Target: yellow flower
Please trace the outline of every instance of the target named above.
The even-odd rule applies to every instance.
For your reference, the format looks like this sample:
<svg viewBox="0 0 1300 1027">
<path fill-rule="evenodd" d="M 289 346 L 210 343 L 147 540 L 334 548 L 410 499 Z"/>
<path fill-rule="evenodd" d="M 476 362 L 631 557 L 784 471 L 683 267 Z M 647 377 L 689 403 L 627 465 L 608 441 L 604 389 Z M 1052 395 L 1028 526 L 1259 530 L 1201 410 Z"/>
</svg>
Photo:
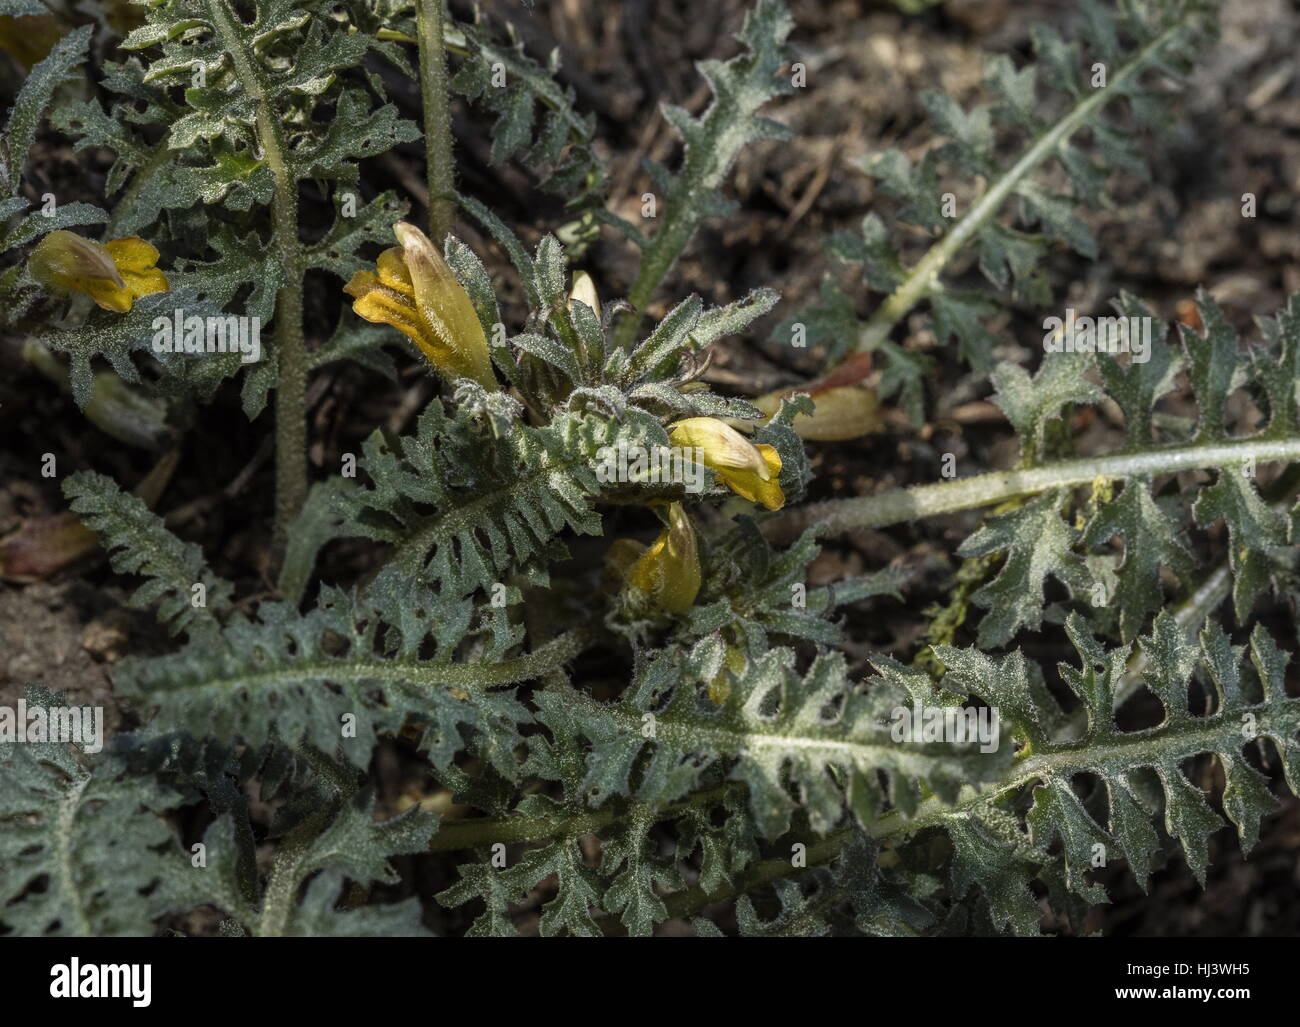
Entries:
<svg viewBox="0 0 1300 1027">
<path fill-rule="evenodd" d="M 416 343 L 435 368 L 448 379 L 470 378 L 493 392 L 500 388 L 491 366 L 486 336 L 469 297 L 442 256 L 424 233 L 410 224 L 398 222 L 393 232 L 401 245 L 384 251 L 377 260 L 377 274 L 359 270 L 343 290 L 354 298 L 353 310 L 368 322 L 392 325 Z"/>
<path fill-rule="evenodd" d="M 669 505 L 669 522 L 655 542 L 634 561 L 630 560 L 631 552 L 642 547 L 630 540 L 620 540 L 611 550 L 611 561 L 628 563 L 625 580 L 628 587 L 646 595 L 654 605 L 669 613 L 682 614 L 691 608 L 702 584 L 695 532 L 681 502 Z"/>
<path fill-rule="evenodd" d="M 730 489 L 745 498 L 772 511 L 781 508 L 785 499 L 778 480 L 782 465 L 780 456 L 771 445 L 751 443 L 735 429 L 715 418 L 696 417 L 682 420 L 670 426 L 669 438 L 672 445 L 684 448 L 698 447 L 703 450 L 703 462 L 718 474 Z"/>
<path fill-rule="evenodd" d="M 155 268 L 160 253 L 153 245 L 138 237 L 117 239 L 101 244 L 66 230 L 59 230 L 46 234 L 29 258 L 29 269 L 36 280 L 51 290 L 86 293 L 102 308 L 121 313 L 130 311 L 135 300 L 142 296 L 169 291 L 169 284 L 163 272 Z"/>
</svg>

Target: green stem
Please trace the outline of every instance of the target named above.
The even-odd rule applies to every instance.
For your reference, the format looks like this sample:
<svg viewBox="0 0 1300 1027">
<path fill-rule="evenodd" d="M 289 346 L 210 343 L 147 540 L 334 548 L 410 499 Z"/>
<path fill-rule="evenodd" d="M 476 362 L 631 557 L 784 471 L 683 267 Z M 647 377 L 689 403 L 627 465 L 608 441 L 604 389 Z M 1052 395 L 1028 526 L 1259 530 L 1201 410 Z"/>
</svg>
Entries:
<svg viewBox="0 0 1300 1027">
<path fill-rule="evenodd" d="M 559 820 L 543 817 L 523 817 L 519 816 L 481 817 L 446 822 L 431 840 L 429 845 L 430 851 L 450 851 L 467 850 L 494 843 L 515 844 L 549 840 L 554 838 L 594 833 L 619 819 L 620 812 L 611 808 L 576 815 Z"/>
<path fill-rule="evenodd" d="M 313 844 L 338 813 L 340 805 L 355 793 L 356 785 L 325 752 L 308 743 L 299 748 L 299 754 L 320 778 L 335 790 L 336 798 L 324 804 L 299 825 L 291 830 L 277 849 L 254 934 L 260 937 L 278 937 L 284 934 L 297 906 L 297 895 L 304 877 L 314 869 L 307 862 Z"/>
<path fill-rule="evenodd" d="M 973 240 L 988 220 L 994 216 L 1024 178 L 1046 160 L 1099 110 L 1124 91 L 1122 87 L 1183 30 L 1183 25 L 1173 25 L 1149 42 L 1105 86 L 1091 93 L 1035 141 L 1021 157 L 995 181 L 968 213 L 920 259 L 905 279 L 860 329 L 856 349 L 874 350 L 914 305 L 940 286 L 939 277 L 944 267 L 967 243 Z"/>
<path fill-rule="evenodd" d="M 627 301 L 633 309 L 621 317 L 615 330 L 615 341 L 624 348 L 630 348 L 635 341 L 638 330 L 644 318 L 647 305 L 691 238 L 698 226 L 699 219 L 687 203 L 681 202 L 669 206 L 665 214 L 663 224 L 644 249 L 636 278 L 628 294 Z"/>
<path fill-rule="evenodd" d="M 282 937 L 295 910 L 298 890 L 305 875 L 303 865 L 310 852 L 311 844 L 320 833 L 329 819 L 326 814 L 317 814 L 292 830 L 277 850 L 265 892 L 261 915 L 256 926 L 255 933 L 258 937 Z"/>
<path fill-rule="evenodd" d="M 440 250 L 446 237 L 452 231 L 455 209 L 451 124 L 447 84 L 447 67 L 444 43 L 444 15 L 441 0 L 417 0 L 418 49 L 426 151 L 426 172 L 429 197 L 429 214 L 430 236 Z"/>
<path fill-rule="evenodd" d="M 274 551 L 282 555 L 290 527 L 305 502 L 308 480 L 306 442 L 306 388 L 308 361 L 303 328 L 303 271 L 299 235 L 297 181 L 288 159 L 288 150 L 279 118 L 272 104 L 272 94 L 255 55 L 245 45 L 246 30 L 226 0 L 209 0 L 214 26 L 230 56 L 236 76 L 246 94 L 255 102 L 257 133 L 264 157 L 272 173 L 274 185 L 272 207 L 273 243 L 279 254 L 285 282 L 277 294 L 275 318 L 278 373 L 276 392 L 276 510 Z"/>
<path fill-rule="evenodd" d="M 492 688 L 540 678 L 574 658 L 589 644 L 591 634 L 580 628 L 565 633 L 533 651 L 512 659 L 485 665 L 469 663 L 438 664 L 425 660 L 340 659 L 326 658 L 257 674 L 236 672 L 235 676 L 215 675 L 183 689 L 192 699 L 206 691 L 216 696 L 228 696 L 234 684 L 251 691 L 266 687 L 316 682 L 326 678 L 338 684 L 372 682 L 402 684 L 411 687 L 481 689 Z"/>
<path fill-rule="evenodd" d="M 79 769 L 72 785 L 57 804 L 54 820 L 54 842 L 52 854 L 58 880 L 51 888 L 67 898 L 66 907 L 73 923 L 65 923 L 65 928 L 72 928 L 74 933 L 82 937 L 91 937 L 95 932 L 95 926 L 92 922 L 82 896 L 83 883 L 74 848 L 75 836 L 74 823 L 82 811 L 83 797 L 91 781 L 91 774 Z"/>
<path fill-rule="evenodd" d="M 1261 463 L 1300 460 L 1300 438 L 1253 437 L 1211 443 L 1167 447 L 1147 451 L 1077 459 L 1029 469 L 1000 471 L 968 478 L 896 490 L 870 496 L 810 504 L 783 513 L 763 523 L 764 534 L 774 540 L 788 540 L 817 525 L 824 533 L 858 529 L 875 529 L 906 521 L 985 506 L 1052 489 L 1089 483 L 1097 479 L 1113 480 L 1239 465 L 1253 459 Z"/>
<path fill-rule="evenodd" d="M 457 851 L 498 842 L 512 844 L 547 841 L 560 837 L 571 837 L 596 832 L 622 819 L 626 811 L 613 806 L 605 809 L 590 811 L 560 819 L 511 815 L 475 818 L 445 823 L 429 843 L 430 851 Z M 663 820 L 671 819 L 691 809 L 711 806 L 722 799 L 729 790 L 739 786 L 733 783 L 719 786 L 696 793 L 656 812 L 656 818 Z"/>
</svg>

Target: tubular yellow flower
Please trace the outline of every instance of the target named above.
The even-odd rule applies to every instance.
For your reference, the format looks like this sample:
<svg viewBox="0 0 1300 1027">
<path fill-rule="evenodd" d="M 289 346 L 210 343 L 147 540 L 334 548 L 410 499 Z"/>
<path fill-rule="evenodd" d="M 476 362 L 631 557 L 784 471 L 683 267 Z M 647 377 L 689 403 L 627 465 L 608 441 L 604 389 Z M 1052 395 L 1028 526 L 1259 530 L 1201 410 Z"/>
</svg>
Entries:
<svg viewBox="0 0 1300 1027">
<path fill-rule="evenodd" d="M 628 586 L 647 595 L 656 606 L 669 613 L 682 614 L 691 608 L 702 584 L 695 532 L 681 503 L 671 503 L 669 509 L 669 524 L 654 543 L 628 569 L 626 579 Z"/>
<path fill-rule="evenodd" d="M 66 230 L 57 230 L 44 237 L 32 253 L 28 265 L 33 278 L 50 290 L 86 293 L 102 308 L 121 313 L 129 312 L 137 298 L 170 290 L 164 273 L 155 267 L 160 251 L 138 236 L 118 239 L 101 244 Z"/>
<path fill-rule="evenodd" d="M 393 232 L 401 245 L 382 252 L 377 261 L 377 273 L 358 271 L 343 290 L 354 298 L 353 310 L 369 322 L 388 324 L 412 339 L 439 372 L 449 379 L 470 378 L 493 392 L 500 388 L 491 366 L 486 336 L 469 297 L 442 256 L 424 233 L 410 224 L 398 222 Z"/>
<path fill-rule="evenodd" d="M 786 501 L 778 480 L 782 465 L 779 455 L 771 445 L 750 443 L 740 432 L 718 419 L 705 417 L 683 419 L 670 426 L 669 436 L 672 445 L 684 448 L 702 448 L 704 464 L 715 471 L 732 491 L 771 510 L 780 509 Z"/>
</svg>

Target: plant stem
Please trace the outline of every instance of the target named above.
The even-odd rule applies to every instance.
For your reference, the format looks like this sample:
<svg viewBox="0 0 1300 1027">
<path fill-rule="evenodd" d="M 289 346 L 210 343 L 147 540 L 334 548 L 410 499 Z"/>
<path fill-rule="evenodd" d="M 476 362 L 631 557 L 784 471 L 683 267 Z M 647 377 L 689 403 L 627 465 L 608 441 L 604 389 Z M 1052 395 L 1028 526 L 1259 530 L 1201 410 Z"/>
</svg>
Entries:
<svg viewBox="0 0 1300 1027">
<path fill-rule="evenodd" d="M 250 689 L 328 679 L 338 684 L 366 682 L 400 683 L 412 689 L 458 688 L 465 689 L 487 689 L 540 678 L 573 659 L 591 642 L 591 633 L 578 627 L 563 634 L 532 651 L 497 663 L 458 663 L 442 664 L 416 659 L 390 660 L 361 656 L 355 659 L 322 658 L 291 667 L 250 674 L 245 672 L 215 673 L 188 687 L 188 695 L 195 697 L 206 692 L 216 695 L 228 695 L 234 684 Z"/>
<path fill-rule="evenodd" d="M 303 307 L 303 284 L 301 274 L 295 264 L 289 273 L 290 281 L 278 291 L 276 308 L 278 376 L 276 394 L 276 517 L 273 549 L 281 555 L 287 545 L 289 529 L 303 507 L 307 492 L 306 405 L 307 355 L 302 323 Z M 291 205 L 295 212 L 277 218 L 277 222 L 296 224 L 296 196 L 287 202 L 278 198 L 285 194 L 277 183 L 277 209 L 288 210 Z M 297 252 L 296 230 L 294 240 L 290 246 L 281 245 L 280 249 L 286 260 L 290 248 Z M 276 236 L 282 235 L 283 229 L 277 227 Z"/>
<path fill-rule="evenodd" d="M 796 508 L 763 522 L 763 532 L 770 540 L 788 540 L 815 526 L 825 533 L 855 529 L 873 529 L 916 519 L 990 505 L 1052 489 L 1089 483 L 1099 478 L 1109 480 L 1231 466 L 1254 460 L 1262 463 L 1300 460 L 1300 438 L 1253 437 L 1203 444 L 1166 447 L 1146 451 L 1076 459 L 1035 468 L 993 472 L 969 478 L 895 490 L 871 496 L 817 503 Z"/>
<path fill-rule="evenodd" d="M 320 818 L 316 817 L 295 829 L 277 850 L 265 893 L 261 915 L 256 926 L 255 933 L 258 937 L 282 937 L 296 906 L 296 897 L 303 875 L 301 866 L 310 849 L 310 842 L 321 829 Z"/>
<path fill-rule="evenodd" d="M 444 44 L 444 14 L 441 0 L 417 0 L 418 52 L 426 150 L 426 171 L 429 200 L 430 237 L 441 251 L 445 238 L 452 230 L 455 210 L 451 125 L 447 85 L 447 68 Z"/>
<path fill-rule="evenodd" d="M 621 819 L 625 811 L 611 807 L 591 811 L 558 820 L 544 817 L 526 817 L 511 815 L 496 817 L 479 817 L 446 823 L 430 841 L 430 851 L 456 851 L 497 842 L 512 844 L 551 840 L 555 838 L 592 833 Z M 656 812 L 657 819 L 670 819 L 692 808 L 710 806 L 721 800 L 729 790 L 740 786 L 733 784 L 724 784 L 689 796 Z"/>
<path fill-rule="evenodd" d="M 300 824 L 289 832 L 277 850 L 262 902 L 262 909 L 254 933 L 259 937 L 278 937 L 283 935 L 297 907 L 297 895 L 303 879 L 313 868 L 306 863 L 313 844 L 338 813 L 340 805 L 355 793 L 355 786 L 326 753 L 307 743 L 299 748 L 299 753 L 318 775 L 336 791 L 338 797 L 326 803 Z"/>
<path fill-rule="evenodd" d="M 690 240 L 698 226 L 699 219 L 686 203 L 670 205 L 665 214 L 662 227 L 656 232 L 643 251 L 637 275 L 626 299 L 633 309 L 620 318 L 614 333 L 615 341 L 624 348 L 630 348 L 635 341 L 638 330 L 645 316 L 646 306 L 653 297 L 662 281 Z"/>
<path fill-rule="evenodd" d="M 85 905 L 81 877 L 74 852 L 74 832 L 73 823 L 82 810 L 83 796 L 91 782 L 90 772 L 78 770 L 69 789 L 57 803 L 53 835 L 55 842 L 52 853 L 57 879 L 50 889 L 69 897 L 67 908 L 73 923 L 66 924 L 82 937 L 89 937 L 95 933 L 95 926 Z"/>
<path fill-rule="evenodd" d="M 235 73 L 246 94 L 255 102 L 258 139 L 275 182 L 272 206 L 273 244 L 279 254 L 285 284 L 278 290 L 275 315 L 278 370 L 276 393 L 276 503 L 274 546 L 277 564 L 287 542 L 288 529 L 302 508 L 307 492 L 306 414 L 306 385 L 308 362 L 303 327 L 303 272 L 299 237 L 297 180 L 289 161 L 279 118 L 271 102 L 271 93 L 255 54 L 245 47 L 242 25 L 227 0 L 209 0 L 215 28 L 230 55 Z"/>
<path fill-rule="evenodd" d="M 985 223 L 994 216 L 1024 178 L 1046 160 L 1099 110 L 1122 92 L 1121 87 L 1142 69 L 1184 28 L 1175 24 L 1149 42 L 1105 86 L 1091 93 L 1035 141 L 1016 162 L 999 177 L 954 228 L 933 245 L 912 269 L 906 278 L 860 329 L 856 349 L 860 351 L 875 349 L 914 305 L 939 286 L 939 275 L 951 258 L 976 236 Z"/>
</svg>

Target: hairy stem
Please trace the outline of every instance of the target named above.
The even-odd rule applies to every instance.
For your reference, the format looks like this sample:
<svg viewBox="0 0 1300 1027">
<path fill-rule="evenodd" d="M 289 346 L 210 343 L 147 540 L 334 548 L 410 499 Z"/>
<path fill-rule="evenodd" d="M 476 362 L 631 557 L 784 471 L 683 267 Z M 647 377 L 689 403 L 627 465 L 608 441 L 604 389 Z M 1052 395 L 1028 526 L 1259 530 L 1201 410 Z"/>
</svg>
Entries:
<svg viewBox="0 0 1300 1027">
<path fill-rule="evenodd" d="M 446 237 L 452 230 L 456 203 L 454 190 L 451 124 L 447 84 L 447 68 L 444 38 L 444 16 L 442 0 L 417 0 L 418 47 L 426 156 L 426 174 L 429 199 L 430 237 L 440 249 Z"/>
<path fill-rule="evenodd" d="M 698 218 L 686 203 L 669 205 L 664 217 L 664 222 L 643 251 L 637 275 L 626 299 L 633 309 L 619 320 L 615 333 L 615 340 L 625 348 L 630 348 L 635 341 L 647 305 L 654 295 L 662 281 L 690 240 L 698 226 Z"/>
<path fill-rule="evenodd" d="M 811 504 L 782 513 L 763 523 L 764 534 L 774 540 L 789 540 L 816 525 L 825 533 L 857 529 L 874 529 L 916 519 L 986 506 L 1052 489 L 1089 483 L 1096 479 L 1117 480 L 1136 476 L 1166 474 L 1239 465 L 1253 459 L 1261 463 L 1300 460 L 1300 438 L 1251 437 L 1211 443 L 1166 447 L 1146 451 L 1075 459 L 1028 469 L 993 472 L 969 478 L 894 490 L 876 495 Z"/>
<path fill-rule="evenodd" d="M 69 904 L 70 919 L 75 922 L 71 925 L 80 937 L 93 937 L 94 927 L 82 898 L 82 886 L 73 849 L 74 822 L 80 812 L 84 793 L 91 781 L 91 775 L 83 771 L 77 775 L 75 781 L 58 804 L 54 820 L 54 839 L 53 862 L 57 869 L 58 885 L 61 894 L 71 897 Z"/>
<path fill-rule="evenodd" d="M 1150 63 L 1183 28 L 1176 24 L 1152 40 L 1112 77 L 1108 85 L 1095 91 L 1079 102 L 1069 113 L 1040 136 L 1015 163 L 996 180 L 966 215 L 921 258 L 905 279 L 860 329 L 856 350 L 872 350 L 884 341 L 894 326 L 920 301 L 940 286 L 939 277 L 945 266 L 965 245 L 974 239 L 987 221 L 994 216 L 1022 180 L 1047 159 L 1097 112 L 1122 93 L 1124 85 Z"/>
<path fill-rule="evenodd" d="M 310 842 L 320 830 L 319 818 L 313 818 L 293 831 L 277 850 L 265 893 L 262 912 L 255 929 L 257 937 L 282 937 L 295 907 L 298 888 L 302 879 L 301 867 L 310 847 Z"/>
<path fill-rule="evenodd" d="M 445 823 L 429 843 L 430 851 L 451 851 L 467 849 L 498 842 L 510 844 L 544 841 L 562 837 L 593 833 L 622 819 L 625 813 L 616 806 L 559 819 L 511 815 L 473 818 Z M 740 786 L 733 783 L 701 791 L 665 807 L 655 815 L 660 819 L 670 819 L 692 808 L 708 807 L 721 800 L 729 790 Z"/>
<path fill-rule="evenodd" d="M 306 386 L 308 363 L 303 327 L 303 271 L 299 235 L 297 181 L 287 156 L 288 149 L 278 116 L 272 104 L 272 96 L 255 54 L 245 47 L 241 25 L 228 0 L 212 0 L 209 4 L 215 28 L 231 58 L 235 74 L 245 92 L 255 102 L 258 139 L 275 184 L 272 205 L 273 240 L 285 277 L 277 296 L 275 316 L 278 375 L 276 390 L 276 507 L 274 551 L 283 554 L 289 527 L 300 511 L 307 493 L 306 412 Z"/>
<path fill-rule="evenodd" d="M 591 634 L 578 627 L 523 655 L 496 663 L 457 663 L 441 664 L 419 659 L 385 660 L 361 657 L 349 660 L 327 657 L 305 661 L 295 666 L 256 673 L 215 674 L 183 689 L 192 699 L 206 692 L 227 697 L 234 683 L 248 689 L 318 680 L 323 676 L 338 684 L 361 682 L 398 683 L 414 689 L 450 688 L 487 689 L 540 678 L 576 657 L 590 643 Z"/>
</svg>

